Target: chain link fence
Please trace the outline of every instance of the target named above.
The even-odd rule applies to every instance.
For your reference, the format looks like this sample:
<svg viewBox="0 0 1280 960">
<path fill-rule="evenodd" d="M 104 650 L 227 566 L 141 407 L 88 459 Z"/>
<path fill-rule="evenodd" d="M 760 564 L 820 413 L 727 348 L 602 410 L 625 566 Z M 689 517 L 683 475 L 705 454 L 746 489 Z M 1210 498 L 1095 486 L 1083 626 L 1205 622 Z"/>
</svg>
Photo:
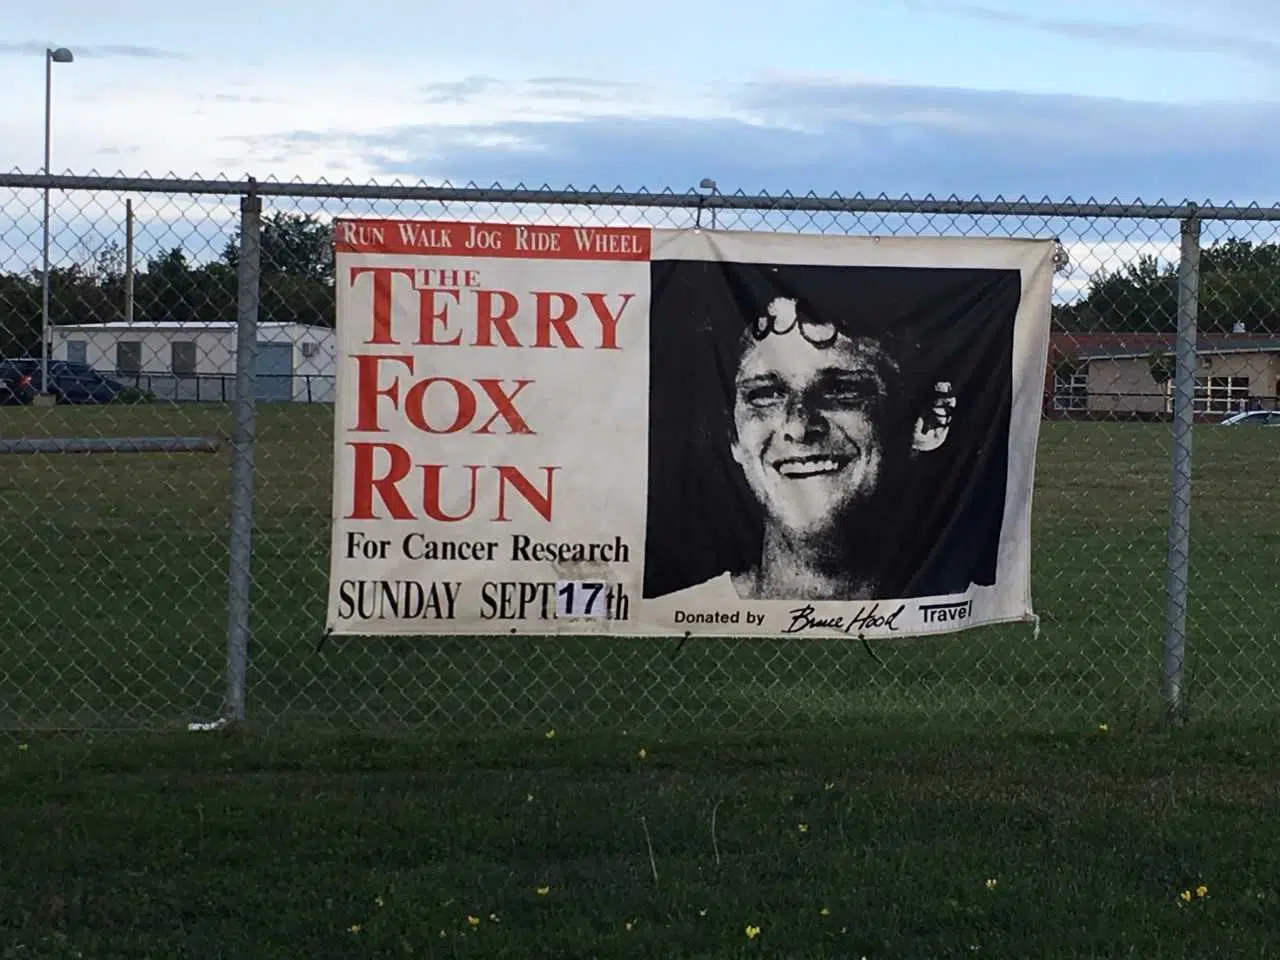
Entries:
<svg viewBox="0 0 1280 960">
<path fill-rule="evenodd" d="M 1276 719 L 1280 616 L 1275 598 L 1280 542 L 1276 473 L 1280 427 L 1280 209 L 678 194 L 141 180 L 0 175 L 0 611 L 0 729 L 175 730 L 243 709 L 254 726 L 365 730 L 760 729 L 857 723 L 1052 729 L 1148 722 L 1171 709 L 1203 721 L 1259 722 Z M 330 218 L 360 215 L 857 234 L 1057 236 L 1062 246 L 1035 492 L 1033 595 L 1042 623 L 872 645 L 845 642 L 486 638 L 322 640 L 329 542 L 334 341 Z M 44 188 L 50 188 L 49 269 L 44 269 Z M 1240 425 L 1219 425 L 1236 412 L 1251 413 Z"/>
</svg>

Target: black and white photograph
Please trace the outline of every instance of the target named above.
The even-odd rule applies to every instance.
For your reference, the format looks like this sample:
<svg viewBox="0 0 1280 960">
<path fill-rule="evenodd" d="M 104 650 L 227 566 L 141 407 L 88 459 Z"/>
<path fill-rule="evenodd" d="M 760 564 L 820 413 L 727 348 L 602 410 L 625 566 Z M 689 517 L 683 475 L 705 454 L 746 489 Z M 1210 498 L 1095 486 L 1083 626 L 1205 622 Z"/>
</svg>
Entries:
<svg viewBox="0 0 1280 960">
<path fill-rule="evenodd" d="M 994 584 L 1006 503 L 1015 328 L 1022 292 L 1019 269 L 778 264 L 672 259 L 652 262 L 649 443 L 644 598 L 664 597 L 711 583 L 745 601 L 847 601 L 948 596 Z"/>
</svg>

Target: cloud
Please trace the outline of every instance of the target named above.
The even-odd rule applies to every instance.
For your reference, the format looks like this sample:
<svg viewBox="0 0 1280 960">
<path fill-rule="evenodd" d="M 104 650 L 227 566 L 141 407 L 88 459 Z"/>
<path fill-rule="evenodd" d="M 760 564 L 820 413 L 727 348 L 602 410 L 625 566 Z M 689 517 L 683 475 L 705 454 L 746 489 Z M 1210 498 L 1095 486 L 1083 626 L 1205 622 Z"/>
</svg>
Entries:
<svg viewBox="0 0 1280 960">
<path fill-rule="evenodd" d="M 439 177 L 456 182 L 687 189 L 704 177 L 714 177 L 722 190 L 889 194 L 1169 200 L 1269 203 L 1279 199 L 1273 173 L 1280 150 L 1280 104 L 1171 105 L 1085 97 L 776 78 L 770 81 L 737 85 L 716 113 L 641 110 L 594 114 L 587 106 L 561 117 L 506 118 L 490 121 L 391 125 L 378 130 L 337 135 L 310 130 L 263 135 L 257 148 L 321 148 L 327 143 L 361 157 L 378 176 L 412 179 Z"/>
<path fill-rule="evenodd" d="M 703 85 L 617 82 L 546 69 L 522 79 L 463 73 L 433 76 L 406 62 L 375 73 L 332 60 L 212 71 L 197 59 L 156 74 L 142 61 L 121 60 L 97 72 L 70 70 L 59 76 L 54 165 L 59 170 L 343 181 L 467 182 L 684 191 L 710 176 L 722 191 L 1009 197 L 1273 203 L 1280 198 L 1274 171 L 1280 152 L 1280 103 L 1185 104 L 897 84 L 775 72 L 746 82 Z M 39 112 L 43 78 L 0 60 L 0 82 L 14 93 L 0 110 L 0 167 L 36 169 L 41 155 Z"/>
<path fill-rule="evenodd" d="M 153 47 L 124 44 L 80 45 L 69 45 L 76 57 L 90 59 L 122 58 L 143 59 L 182 60 L 188 59 L 185 54 Z M 13 54 L 43 56 L 48 49 L 59 45 L 40 41 L 0 42 L 0 54 Z"/>
<path fill-rule="evenodd" d="M 546 76 L 534 77 L 520 82 L 506 81 L 488 75 L 470 75 L 459 80 L 434 82 L 418 86 L 425 104 L 435 106 L 471 106 L 481 102 L 493 105 L 506 101 L 565 101 L 577 103 L 615 104 L 622 98 L 633 98 L 646 91 L 642 85 L 618 80 L 571 76 Z"/>
<path fill-rule="evenodd" d="M 501 81 L 494 77 L 475 75 L 456 81 L 442 81 L 425 84 L 419 87 L 422 94 L 424 103 L 438 105 L 464 105 L 482 95 L 493 91 L 502 86 Z"/>
<path fill-rule="evenodd" d="M 534 96 L 548 99 L 577 101 L 582 103 L 615 101 L 621 96 L 633 96 L 643 92 L 641 85 L 617 80 L 567 76 L 546 76 L 531 78 L 525 82 L 525 88 Z"/>
<path fill-rule="evenodd" d="M 211 100 L 216 103 L 253 105 L 272 104 L 280 105 L 287 101 L 250 94 L 219 92 L 211 96 L 199 95 L 200 100 Z"/>
<path fill-rule="evenodd" d="M 1186 53 L 1223 55 L 1254 60 L 1266 66 L 1275 67 L 1280 60 L 1280 40 L 1261 37 L 1207 32 L 1205 28 L 1152 20 L 1137 21 L 1081 20 L 1044 17 L 974 3 L 952 2 L 948 0 L 910 0 L 909 6 L 1071 38 L 1116 45 L 1131 49 L 1137 48 Z M 1236 7 L 1245 7 L 1249 0 L 1235 0 Z"/>
<path fill-rule="evenodd" d="M 1242 26 L 1250 29 L 1267 24 L 1280 25 L 1280 6 L 1272 0 L 1216 0 L 1212 5 L 1201 0 L 1129 0 L 1154 11 L 1155 15 L 1164 17 L 1177 16 L 1183 19 L 1195 19 L 1205 22 L 1219 22 L 1231 24 L 1239 30 Z"/>
</svg>

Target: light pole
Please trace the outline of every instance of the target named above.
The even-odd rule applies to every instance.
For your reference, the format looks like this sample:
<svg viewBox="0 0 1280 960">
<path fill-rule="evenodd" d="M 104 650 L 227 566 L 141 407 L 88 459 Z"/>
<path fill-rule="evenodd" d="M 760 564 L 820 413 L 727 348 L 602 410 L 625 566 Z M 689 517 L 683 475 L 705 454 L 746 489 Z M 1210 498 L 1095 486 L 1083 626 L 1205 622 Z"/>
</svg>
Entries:
<svg viewBox="0 0 1280 960">
<path fill-rule="evenodd" d="M 43 252 L 42 285 L 41 372 L 41 393 L 52 396 L 48 374 L 50 326 L 50 253 L 50 188 L 46 186 L 43 193 Z M 74 59 L 72 52 L 63 46 L 55 49 L 46 49 L 44 166 L 43 171 L 47 177 L 51 171 L 51 113 L 52 67 L 53 63 L 71 63 Z"/>
</svg>

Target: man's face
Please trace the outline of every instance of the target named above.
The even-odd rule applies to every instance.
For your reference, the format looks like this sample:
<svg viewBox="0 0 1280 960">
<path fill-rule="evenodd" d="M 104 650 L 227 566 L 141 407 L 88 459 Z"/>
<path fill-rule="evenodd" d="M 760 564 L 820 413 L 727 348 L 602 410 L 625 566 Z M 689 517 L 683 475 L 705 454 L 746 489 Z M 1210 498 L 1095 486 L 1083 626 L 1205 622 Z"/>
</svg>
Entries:
<svg viewBox="0 0 1280 960">
<path fill-rule="evenodd" d="M 731 451 L 760 503 L 771 519 L 799 538 L 829 531 L 849 507 L 870 498 L 883 478 L 886 456 L 883 422 L 885 406 L 896 377 L 896 368 L 875 342 L 838 336 L 829 346 L 814 346 L 793 326 L 789 332 L 771 335 L 751 345 L 741 360 L 735 382 L 734 421 L 737 436 Z"/>
</svg>

